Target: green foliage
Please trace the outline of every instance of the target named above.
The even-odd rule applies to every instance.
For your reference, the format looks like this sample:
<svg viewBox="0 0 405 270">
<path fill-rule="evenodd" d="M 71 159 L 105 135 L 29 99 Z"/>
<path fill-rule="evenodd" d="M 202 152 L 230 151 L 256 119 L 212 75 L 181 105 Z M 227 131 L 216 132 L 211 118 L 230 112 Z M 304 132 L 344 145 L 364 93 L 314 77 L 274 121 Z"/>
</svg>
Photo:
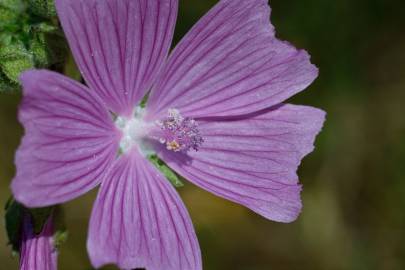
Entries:
<svg viewBox="0 0 405 270">
<path fill-rule="evenodd" d="M 16 15 L 20 12 L 24 10 L 25 6 L 25 2 L 22 0 L 0 0 L 0 9 L 6 11 L 8 15 L 11 15 L 11 13 L 15 13 L 13 14 Z"/>
<path fill-rule="evenodd" d="M 0 66 L 3 73 L 10 80 L 15 83 L 18 83 L 18 78 L 21 72 L 34 67 L 33 55 L 27 50 L 22 42 L 18 40 L 13 41 L 8 44 L 4 44 L 0 49 Z"/>
<path fill-rule="evenodd" d="M 11 92 L 16 91 L 20 88 L 19 85 L 9 80 L 5 74 L 0 70 L 0 93 L 3 92 Z"/>
<path fill-rule="evenodd" d="M 179 176 L 166 165 L 162 160 L 157 157 L 157 155 L 151 155 L 147 157 L 157 169 L 170 181 L 172 185 L 176 187 L 180 187 L 184 186 L 184 185 L 180 179 L 181 177 Z"/>
<path fill-rule="evenodd" d="M 65 39 L 61 31 L 56 27 L 52 25 L 45 23 L 41 23 L 31 28 L 31 33 L 32 37 L 30 45 L 30 50 L 33 55 L 35 63 L 35 66 L 39 68 L 44 67 L 48 67 L 56 64 L 61 63 L 66 59 L 67 48 Z"/>
<path fill-rule="evenodd" d="M 56 16 L 56 11 L 55 7 L 54 2 L 53 0 L 29 0 L 30 9 L 34 15 L 41 16 L 41 17 L 50 18 Z"/>
<path fill-rule="evenodd" d="M 17 19 L 19 11 L 15 9 L 18 9 L 14 5 L 19 3 L 21 1 L 10 1 L 0 0 L 0 27 L 1 33 L 5 27 L 12 22 L 16 22 L 14 21 Z"/>
<path fill-rule="evenodd" d="M 18 78 L 21 72 L 28 69 L 35 68 L 46 68 L 56 70 L 61 70 L 67 54 L 67 44 L 62 31 L 59 27 L 53 0 L 0 0 L 0 91 L 12 91 L 18 89 L 19 82 Z"/>
</svg>

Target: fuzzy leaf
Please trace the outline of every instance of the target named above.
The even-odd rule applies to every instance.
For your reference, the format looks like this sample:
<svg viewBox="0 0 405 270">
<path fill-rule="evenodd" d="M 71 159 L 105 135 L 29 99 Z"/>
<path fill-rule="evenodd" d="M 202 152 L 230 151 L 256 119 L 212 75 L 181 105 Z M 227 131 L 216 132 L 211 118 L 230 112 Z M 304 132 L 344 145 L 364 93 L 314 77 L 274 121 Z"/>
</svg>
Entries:
<svg viewBox="0 0 405 270">
<path fill-rule="evenodd" d="M 0 28 L 1 30 L 6 27 L 9 23 L 15 20 L 16 18 L 17 17 L 15 12 L 5 7 L 0 5 Z"/>
<path fill-rule="evenodd" d="M 10 81 L 0 70 L 0 93 L 3 92 L 10 92 L 17 91 L 21 88 L 20 87 L 19 85 L 15 83 Z"/>
<path fill-rule="evenodd" d="M 54 2 L 53 0 L 29 0 L 29 7 L 32 12 L 36 15 L 41 17 L 48 18 L 56 16 L 56 11 L 55 7 Z"/>
<path fill-rule="evenodd" d="M 0 47 L 0 66 L 3 73 L 10 80 L 15 83 L 19 83 L 18 78 L 21 72 L 34 67 L 34 64 L 32 54 L 27 51 L 21 41 L 17 41 L 7 45 Z"/>
<path fill-rule="evenodd" d="M 0 0 L 0 32 L 4 32 L 11 29 L 15 28 L 16 24 L 20 23 L 18 19 L 20 15 L 23 11 L 25 7 L 23 1 L 21 0 Z"/>
<path fill-rule="evenodd" d="M 39 68 L 41 67 L 45 67 L 49 65 L 48 57 L 44 33 L 39 33 L 35 34 L 33 39 L 30 45 L 30 50 L 34 58 L 35 64 L 35 66 Z"/>
<path fill-rule="evenodd" d="M 60 32 L 56 31 L 55 32 L 49 33 L 45 33 L 44 36 L 47 47 L 47 49 L 48 65 L 52 65 L 62 63 L 65 61 L 68 50 L 67 44 L 65 39 L 63 35 L 62 35 L 58 33 Z"/>
<path fill-rule="evenodd" d="M 36 68 L 47 67 L 52 65 L 64 62 L 66 57 L 67 50 L 66 41 L 63 34 L 58 28 L 51 24 L 44 22 L 32 26 L 30 31 L 32 38 L 29 45 L 30 51 L 34 58 Z"/>
<path fill-rule="evenodd" d="M 36 32 L 37 31 L 44 33 L 59 33 L 59 29 L 55 26 L 47 22 L 42 22 L 37 24 L 32 28 L 34 28 Z M 61 32 L 60 34 L 62 35 Z"/>
<path fill-rule="evenodd" d="M 22 11 L 24 8 L 24 1 L 20 0 L 0 0 L 0 7 L 2 7 L 9 10 L 13 11 L 18 12 Z"/>
</svg>

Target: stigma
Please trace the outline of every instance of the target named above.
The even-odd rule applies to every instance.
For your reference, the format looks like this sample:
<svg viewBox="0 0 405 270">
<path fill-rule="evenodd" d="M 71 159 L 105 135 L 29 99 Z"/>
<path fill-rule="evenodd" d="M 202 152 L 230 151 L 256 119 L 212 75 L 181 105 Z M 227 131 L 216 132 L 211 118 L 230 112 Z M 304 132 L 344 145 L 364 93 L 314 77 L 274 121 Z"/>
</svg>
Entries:
<svg viewBox="0 0 405 270">
<path fill-rule="evenodd" d="M 197 151 L 204 141 L 199 131 L 197 122 L 193 119 L 188 117 L 183 117 L 177 109 L 168 109 L 168 116 L 161 120 L 155 121 L 160 130 L 156 135 L 157 135 L 158 140 L 161 144 L 165 144 L 167 150 L 170 150 L 176 152 L 186 152 L 192 149 Z"/>
</svg>

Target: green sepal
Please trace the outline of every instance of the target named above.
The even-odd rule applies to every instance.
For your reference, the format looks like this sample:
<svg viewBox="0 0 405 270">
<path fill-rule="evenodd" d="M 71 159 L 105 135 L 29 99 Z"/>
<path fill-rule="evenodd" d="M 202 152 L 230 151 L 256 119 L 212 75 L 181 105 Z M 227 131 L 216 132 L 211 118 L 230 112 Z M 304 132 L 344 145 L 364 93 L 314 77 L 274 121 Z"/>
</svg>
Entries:
<svg viewBox="0 0 405 270">
<path fill-rule="evenodd" d="M 32 220 L 34 232 L 36 234 L 40 234 L 42 231 L 44 226 L 52 213 L 52 212 L 54 209 L 54 207 L 45 207 L 43 208 L 37 208 L 29 209 L 29 211 L 32 217 Z"/>
<path fill-rule="evenodd" d="M 145 108 L 148 100 L 149 99 L 150 91 L 146 93 L 139 104 L 139 105 L 141 108 Z"/>
<path fill-rule="evenodd" d="M 66 241 L 68 234 L 65 224 L 63 209 L 59 206 L 54 206 L 42 208 L 38 208 L 30 209 L 26 208 L 11 197 L 7 202 L 5 208 L 6 211 L 5 218 L 6 229 L 9 241 L 9 245 L 11 245 L 13 255 L 18 254 L 20 246 L 23 222 L 26 215 L 30 214 L 34 233 L 39 235 L 43 230 L 44 226 L 51 216 L 55 233 L 54 234 L 54 246 L 57 248 Z"/>
<path fill-rule="evenodd" d="M 11 245 L 14 254 L 19 251 L 20 240 L 21 234 L 21 228 L 23 219 L 23 215 L 24 207 L 12 198 L 7 201 L 5 208 L 5 222 L 7 235 L 9 240 L 8 244 Z"/>
<path fill-rule="evenodd" d="M 169 180 L 174 187 L 180 187 L 184 186 L 183 182 L 180 180 L 180 176 L 179 176 L 169 167 L 160 159 L 159 159 L 157 155 L 153 154 L 155 155 L 149 155 L 148 158 L 157 169 Z"/>
<path fill-rule="evenodd" d="M 53 238 L 54 242 L 53 243 L 55 248 L 57 249 L 61 248 L 59 247 L 66 242 L 68 238 L 68 231 L 66 230 L 58 230 L 54 233 Z"/>
<path fill-rule="evenodd" d="M 7 45 L 0 47 L 0 66 L 3 73 L 9 80 L 13 82 L 18 84 L 19 82 L 18 78 L 21 73 L 26 70 L 34 68 L 34 63 L 32 54 L 26 50 L 24 44 L 20 41 L 14 41 Z"/>
</svg>

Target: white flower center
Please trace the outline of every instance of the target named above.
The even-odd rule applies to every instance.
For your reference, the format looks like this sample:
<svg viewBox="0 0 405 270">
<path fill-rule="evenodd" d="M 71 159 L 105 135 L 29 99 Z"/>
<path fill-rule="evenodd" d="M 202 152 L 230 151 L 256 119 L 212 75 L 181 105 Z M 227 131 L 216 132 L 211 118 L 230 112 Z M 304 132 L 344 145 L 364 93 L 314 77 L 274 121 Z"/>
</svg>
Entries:
<svg viewBox="0 0 405 270">
<path fill-rule="evenodd" d="M 117 117 L 115 124 L 121 131 L 123 135 L 119 145 L 121 153 L 126 153 L 135 146 L 146 156 L 155 153 L 151 144 L 151 139 L 165 145 L 167 150 L 170 150 L 176 152 L 186 152 L 192 149 L 198 151 L 199 147 L 204 141 L 199 131 L 197 122 L 193 119 L 188 117 L 182 117 L 179 111 L 175 109 L 169 109 L 167 117 L 153 122 L 148 122 L 144 121 L 144 116 L 145 110 L 139 106 L 135 108 L 133 115 L 129 118 L 125 117 Z"/>
<path fill-rule="evenodd" d="M 118 116 L 115 122 L 116 126 L 121 130 L 123 135 L 120 142 L 119 146 L 122 153 L 127 153 L 132 147 L 137 146 L 142 153 L 146 155 L 155 153 L 152 148 L 146 139 L 149 131 L 153 126 L 153 124 L 148 123 L 143 120 L 144 113 L 144 109 L 138 106 L 135 109 L 132 117 L 129 118 Z"/>
</svg>

